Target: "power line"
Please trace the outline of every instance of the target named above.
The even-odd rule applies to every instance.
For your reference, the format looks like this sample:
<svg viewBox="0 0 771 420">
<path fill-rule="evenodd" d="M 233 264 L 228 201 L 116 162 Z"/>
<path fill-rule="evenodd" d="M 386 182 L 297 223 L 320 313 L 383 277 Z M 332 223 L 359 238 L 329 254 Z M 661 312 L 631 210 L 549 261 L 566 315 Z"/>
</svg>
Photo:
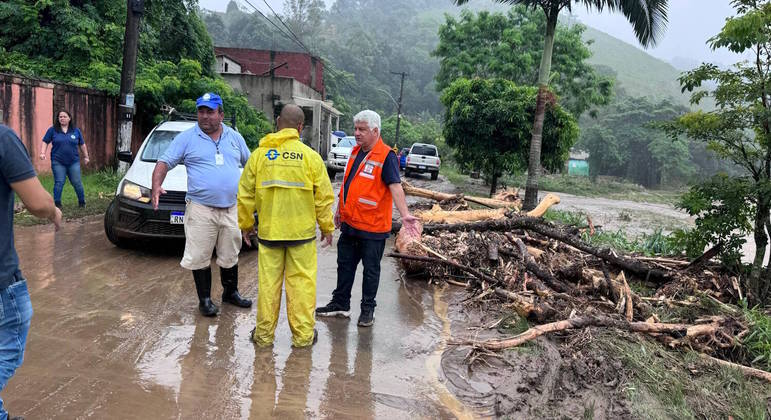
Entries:
<svg viewBox="0 0 771 420">
<path fill-rule="evenodd" d="M 286 24 L 270 5 L 266 0 L 263 0 L 263 1 L 273 13 L 282 25 L 293 35 L 295 39 L 305 50 L 307 52 L 312 55 L 311 51 L 306 47 L 305 46 L 299 38 Z"/>
<path fill-rule="evenodd" d="M 242 0 L 250 6 L 258 13 L 267 21 L 276 28 L 279 32 L 290 40 L 296 43 L 302 48 L 307 51 L 307 48 L 303 44 L 298 42 L 297 40 L 290 36 L 284 31 L 274 22 L 264 14 L 248 0 Z"/>
</svg>

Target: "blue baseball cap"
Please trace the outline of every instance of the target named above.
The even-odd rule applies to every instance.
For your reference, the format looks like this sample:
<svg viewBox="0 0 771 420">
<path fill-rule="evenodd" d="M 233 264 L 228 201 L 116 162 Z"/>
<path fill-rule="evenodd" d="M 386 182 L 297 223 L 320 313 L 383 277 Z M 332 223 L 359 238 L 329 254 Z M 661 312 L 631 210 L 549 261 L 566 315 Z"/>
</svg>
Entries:
<svg viewBox="0 0 771 420">
<path fill-rule="evenodd" d="M 220 96 L 214 93 L 206 93 L 202 96 L 196 100 L 196 109 L 203 106 L 212 109 L 216 110 L 219 106 L 223 106 L 223 102 Z"/>
</svg>

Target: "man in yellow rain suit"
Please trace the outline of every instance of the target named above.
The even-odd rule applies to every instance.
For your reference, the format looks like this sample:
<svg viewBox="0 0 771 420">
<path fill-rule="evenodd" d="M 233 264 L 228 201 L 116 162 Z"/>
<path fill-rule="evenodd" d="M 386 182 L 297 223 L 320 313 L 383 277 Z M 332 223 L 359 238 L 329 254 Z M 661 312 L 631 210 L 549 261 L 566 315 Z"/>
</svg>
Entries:
<svg viewBox="0 0 771 420">
<path fill-rule="evenodd" d="M 299 133 L 303 130 L 304 112 L 297 105 L 285 105 L 277 120 L 278 132 L 263 137 L 246 164 L 239 183 L 238 200 L 238 217 L 244 240 L 250 245 L 249 235 L 254 231 L 254 212 L 258 217 L 258 289 L 256 326 L 251 335 L 252 341 L 262 346 L 272 345 L 280 308 L 282 286 L 285 280 L 287 315 L 292 335 L 293 347 L 311 346 L 316 341 L 315 318 L 317 260 L 316 249 L 316 223 L 320 228 L 323 247 L 331 245 L 334 228 L 332 206 L 335 199 L 322 157 L 299 140 Z"/>
</svg>

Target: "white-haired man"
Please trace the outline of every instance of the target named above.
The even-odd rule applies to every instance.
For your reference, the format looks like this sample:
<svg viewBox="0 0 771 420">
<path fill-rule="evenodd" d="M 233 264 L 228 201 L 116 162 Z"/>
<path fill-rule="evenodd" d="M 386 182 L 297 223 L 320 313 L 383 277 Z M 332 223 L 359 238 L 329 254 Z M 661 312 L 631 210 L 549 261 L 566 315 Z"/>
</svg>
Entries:
<svg viewBox="0 0 771 420">
<path fill-rule="evenodd" d="M 353 149 L 347 165 L 339 197 L 338 207 L 334 217 L 335 226 L 342 231 L 338 242 L 337 273 L 337 284 L 330 304 L 316 309 L 317 316 L 335 316 L 350 317 L 350 298 L 356 270 L 360 260 L 363 265 L 361 312 L 358 321 L 358 326 L 369 327 L 374 323 L 375 299 L 379 283 L 380 263 L 387 238 L 391 230 L 392 208 L 395 203 L 405 229 L 417 230 L 417 219 L 409 213 L 400 180 L 398 160 L 394 152 L 380 138 L 380 116 L 372 110 L 364 110 L 354 116 L 354 133 L 357 145 Z"/>
</svg>

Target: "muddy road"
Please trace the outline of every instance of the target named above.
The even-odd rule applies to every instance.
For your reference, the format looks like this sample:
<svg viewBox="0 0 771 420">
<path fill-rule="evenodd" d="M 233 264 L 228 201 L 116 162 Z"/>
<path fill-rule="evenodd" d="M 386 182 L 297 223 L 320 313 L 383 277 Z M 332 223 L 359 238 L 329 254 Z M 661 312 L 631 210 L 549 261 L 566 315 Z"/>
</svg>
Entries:
<svg viewBox="0 0 771 420">
<path fill-rule="evenodd" d="M 24 362 L 2 394 L 8 411 L 32 419 L 63 418 L 243 418 L 453 418 L 463 410 L 438 380 L 439 357 L 450 328 L 442 305 L 443 293 L 422 283 L 401 281 L 391 260 L 384 259 L 375 325 L 368 329 L 357 328 L 358 304 L 352 305 L 352 320 L 335 319 L 318 321 L 319 341 L 312 349 L 293 349 L 283 305 L 273 349 L 258 349 L 249 339 L 249 332 L 254 326 L 256 309 L 242 310 L 226 304 L 217 318 L 200 317 L 191 274 L 179 266 L 180 248 L 170 245 L 147 250 L 127 250 L 114 247 L 105 238 L 100 217 L 69 222 L 55 235 L 51 226 L 16 228 L 16 245 L 35 309 Z M 318 303 L 329 301 L 336 279 L 336 250 L 319 248 Z M 256 298 L 256 252 L 242 254 L 240 262 L 240 289 L 245 296 Z M 222 290 L 215 270 L 212 295 L 217 304 Z M 351 302 L 360 301 L 360 272 Z"/>
<path fill-rule="evenodd" d="M 256 307 L 246 311 L 226 304 L 215 319 L 200 317 L 191 274 L 179 266 L 181 244 L 167 243 L 148 248 L 126 250 L 114 247 L 104 236 L 101 217 L 70 221 L 56 234 L 50 225 L 16 228 L 16 245 L 35 309 L 24 362 L 1 395 L 9 412 L 29 418 L 148 418 L 167 419 L 208 418 L 241 419 L 277 417 L 284 418 L 469 418 L 505 412 L 518 416 L 533 414 L 585 413 L 587 400 L 596 406 L 595 414 L 627 417 L 630 411 L 604 384 L 599 368 L 583 366 L 586 362 L 542 339 L 534 351 L 510 354 L 501 360 L 468 371 L 465 349 L 445 346 L 450 336 L 468 336 L 470 330 L 485 334 L 478 326 L 495 323 L 497 314 L 469 311 L 462 288 L 429 286 L 422 280 L 400 278 L 395 262 L 384 257 L 374 326 L 370 330 L 356 327 L 361 276 L 360 268 L 352 296 L 352 319 L 319 319 L 319 342 L 310 349 L 293 349 L 283 303 L 274 348 L 258 349 L 249 339 L 249 331 L 254 327 Z M 629 204 L 559 194 L 564 200 L 557 208 L 589 212 L 597 225 L 649 232 L 653 222 L 667 216 L 686 225 L 690 220 L 654 205 L 634 204 L 641 213 L 628 217 Z M 329 301 L 336 279 L 336 248 L 319 248 L 317 304 Z M 257 298 L 257 252 L 242 253 L 239 264 L 241 293 L 250 298 Z M 455 186 L 443 179 L 431 181 L 426 177 L 409 178 L 415 186 L 456 193 Z M 219 272 L 214 270 L 212 293 L 215 303 L 220 303 Z M 587 383 L 579 389 L 571 389 L 567 383 Z M 574 381 L 589 374 L 592 379 Z"/>
</svg>

